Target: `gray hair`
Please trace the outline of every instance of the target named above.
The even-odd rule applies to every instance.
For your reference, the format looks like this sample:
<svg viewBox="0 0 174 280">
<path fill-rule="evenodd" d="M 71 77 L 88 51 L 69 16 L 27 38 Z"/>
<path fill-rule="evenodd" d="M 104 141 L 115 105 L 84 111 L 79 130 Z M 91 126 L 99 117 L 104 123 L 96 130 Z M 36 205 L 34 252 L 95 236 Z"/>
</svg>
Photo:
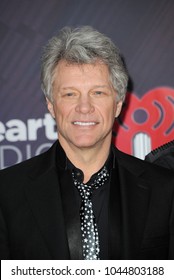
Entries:
<svg viewBox="0 0 174 280">
<path fill-rule="evenodd" d="M 110 75 L 110 79 L 113 87 L 117 92 L 118 96 L 118 100 L 124 100 L 127 89 L 128 78 L 128 74 L 126 68 L 124 64 L 119 50 L 111 40 L 111 39 L 102 34 L 96 30 L 89 26 L 85 26 L 76 28 L 65 27 L 55 36 L 49 40 L 47 45 L 44 47 L 41 62 L 41 87 L 46 97 L 51 101 L 52 99 L 52 85 L 54 81 L 54 75 L 55 69 L 58 64 L 60 60 L 65 60 L 70 63 L 85 64 L 95 63 L 98 60 L 102 62 L 107 65 Z"/>
</svg>

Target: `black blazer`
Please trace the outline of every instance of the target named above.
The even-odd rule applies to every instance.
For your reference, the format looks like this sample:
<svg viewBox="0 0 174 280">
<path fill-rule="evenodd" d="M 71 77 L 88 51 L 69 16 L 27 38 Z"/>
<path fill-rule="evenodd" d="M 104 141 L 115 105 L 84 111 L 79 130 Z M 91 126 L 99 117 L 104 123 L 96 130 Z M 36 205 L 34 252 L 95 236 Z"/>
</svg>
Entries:
<svg viewBox="0 0 174 280">
<path fill-rule="evenodd" d="M 17 165 L 0 171 L 0 259 L 59 259 L 63 260 L 68 259 L 81 259 L 82 257 L 79 214 L 76 206 L 73 188 L 70 187 L 72 183 L 71 174 L 66 169 L 66 160 L 60 168 L 62 168 L 62 179 L 68 183 L 62 187 L 57 170 L 55 156 L 57 149 L 61 152 L 61 149 L 57 141 L 48 151 L 42 154 Z M 120 243 L 121 249 L 121 259 L 174 259 L 174 209 L 173 205 L 174 177 L 172 172 L 164 168 L 159 167 L 126 154 L 114 148 L 114 158 L 117 168 L 113 170 L 111 177 L 109 208 L 109 259 L 115 259 L 117 247 L 116 235 L 118 219 L 120 219 L 121 239 Z M 116 173 L 118 174 L 120 188 L 119 197 L 116 197 Z M 121 212 L 118 213 L 116 201 L 120 203 Z"/>
</svg>

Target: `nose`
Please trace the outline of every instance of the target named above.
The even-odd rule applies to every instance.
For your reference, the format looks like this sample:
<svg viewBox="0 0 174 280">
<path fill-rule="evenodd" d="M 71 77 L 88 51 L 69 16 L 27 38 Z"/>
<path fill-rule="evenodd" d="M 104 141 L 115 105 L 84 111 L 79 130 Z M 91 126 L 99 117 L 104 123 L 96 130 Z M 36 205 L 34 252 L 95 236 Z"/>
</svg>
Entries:
<svg viewBox="0 0 174 280">
<path fill-rule="evenodd" d="M 91 101 L 89 96 L 80 96 L 78 102 L 77 106 L 76 107 L 76 112 L 84 114 L 93 113 L 94 111 L 95 110 L 93 105 Z"/>
</svg>

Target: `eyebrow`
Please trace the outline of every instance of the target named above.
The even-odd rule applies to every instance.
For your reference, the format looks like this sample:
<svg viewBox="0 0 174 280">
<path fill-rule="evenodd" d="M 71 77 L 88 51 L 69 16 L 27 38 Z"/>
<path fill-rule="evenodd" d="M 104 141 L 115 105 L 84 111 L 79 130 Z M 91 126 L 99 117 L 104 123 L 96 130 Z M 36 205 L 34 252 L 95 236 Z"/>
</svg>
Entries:
<svg viewBox="0 0 174 280">
<path fill-rule="evenodd" d="M 99 88 L 111 88 L 107 85 L 94 85 L 92 88 L 92 89 Z M 62 88 L 63 90 L 76 89 L 74 86 L 67 86 L 69 87 L 64 87 Z"/>
<path fill-rule="evenodd" d="M 92 88 L 111 88 L 107 85 L 97 85 Z"/>
</svg>

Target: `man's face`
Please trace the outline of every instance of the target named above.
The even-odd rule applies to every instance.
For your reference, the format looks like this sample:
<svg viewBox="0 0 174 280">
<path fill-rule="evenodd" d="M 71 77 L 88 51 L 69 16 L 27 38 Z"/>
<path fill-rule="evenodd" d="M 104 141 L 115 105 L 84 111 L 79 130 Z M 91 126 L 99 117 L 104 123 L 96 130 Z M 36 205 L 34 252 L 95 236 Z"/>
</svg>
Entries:
<svg viewBox="0 0 174 280">
<path fill-rule="evenodd" d="M 103 147 L 103 145 L 109 145 L 110 147 L 112 132 L 112 128 L 115 117 L 119 114 L 122 106 L 122 102 L 117 102 L 117 93 L 113 88 L 109 80 L 109 72 L 107 66 L 99 62 L 92 64 L 85 64 L 81 65 L 75 64 L 69 64 L 63 60 L 59 62 L 54 75 L 53 90 L 53 103 L 47 100 L 48 108 L 51 114 L 56 120 L 58 132 L 58 137 L 60 142 L 64 148 L 80 148 L 80 149 L 97 147 Z"/>
</svg>

